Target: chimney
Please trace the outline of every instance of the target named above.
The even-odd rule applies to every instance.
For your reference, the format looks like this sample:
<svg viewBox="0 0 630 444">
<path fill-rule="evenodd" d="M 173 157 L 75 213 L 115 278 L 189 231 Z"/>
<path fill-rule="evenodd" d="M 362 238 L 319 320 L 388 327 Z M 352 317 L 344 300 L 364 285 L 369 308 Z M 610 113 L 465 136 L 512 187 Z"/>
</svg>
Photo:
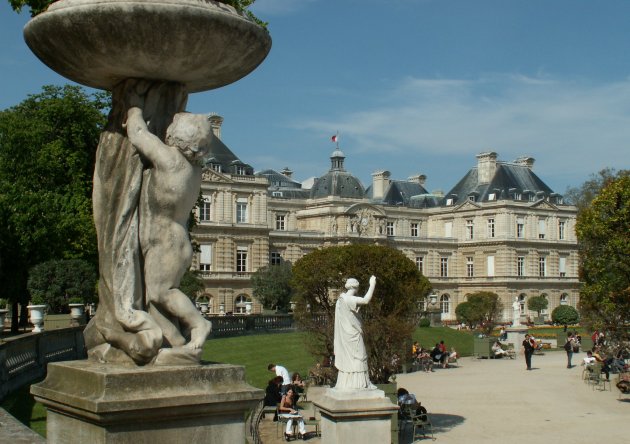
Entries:
<svg viewBox="0 0 630 444">
<path fill-rule="evenodd" d="M 390 172 L 388 171 L 377 171 L 372 174 L 373 181 L 372 190 L 372 195 L 373 199 L 378 200 L 383 198 L 388 185 L 389 185 L 390 181 L 389 182 Z"/>
<path fill-rule="evenodd" d="M 283 168 L 285 169 L 281 170 L 281 174 L 282 174 L 289 178 L 292 178 L 293 171 L 288 168 L 289 167 L 285 167 Z"/>
<path fill-rule="evenodd" d="M 524 166 L 525 166 L 531 170 L 533 169 L 533 165 L 535 161 L 535 159 L 531 157 L 527 156 L 522 156 L 518 158 L 513 162 L 517 165 Z"/>
<path fill-rule="evenodd" d="M 496 165 L 497 153 L 493 152 L 485 152 L 477 155 L 478 163 L 477 169 L 478 171 L 478 183 L 481 184 L 490 183 L 490 182 L 494 176 L 496 169 Z"/>
<path fill-rule="evenodd" d="M 221 139 L 221 127 L 224 119 L 219 115 L 215 113 L 210 113 L 208 116 L 208 120 L 210 121 L 213 132 L 215 136 L 219 139 Z"/>
<path fill-rule="evenodd" d="M 412 176 L 408 177 L 408 181 L 415 182 L 423 186 L 425 183 L 426 179 L 426 175 L 419 174 L 419 175 Z"/>
</svg>

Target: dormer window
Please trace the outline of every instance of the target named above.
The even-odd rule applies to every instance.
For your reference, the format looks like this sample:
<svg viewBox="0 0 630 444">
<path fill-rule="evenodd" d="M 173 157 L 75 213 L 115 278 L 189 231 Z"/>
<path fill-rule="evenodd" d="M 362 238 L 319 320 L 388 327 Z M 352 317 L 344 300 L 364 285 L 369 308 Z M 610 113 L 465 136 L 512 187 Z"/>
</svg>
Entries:
<svg viewBox="0 0 630 444">
<path fill-rule="evenodd" d="M 446 201 L 446 205 L 448 206 L 452 206 L 453 204 L 453 199 L 451 198 L 447 198 Z"/>
<path fill-rule="evenodd" d="M 469 197 L 468 195 L 468 201 L 473 202 L 477 201 L 476 200 L 476 197 L 474 195 L 470 195 Z"/>
<path fill-rule="evenodd" d="M 220 173 L 222 170 L 221 164 L 211 164 L 211 166 L 212 170 L 213 170 Z"/>
<path fill-rule="evenodd" d="M 241 165 L 237 165 L 236 167 L 235 165 L 235 174 L 238 175 L 246 175 L 246 169 L 245 167 Z"/>
<path fill-rule="evenodd" d="M 496 199 L 496 194 L 494 193 L 490 193 L 488 196 L 488 200 L 491 201 L 495 201 Z"/>
</svg>

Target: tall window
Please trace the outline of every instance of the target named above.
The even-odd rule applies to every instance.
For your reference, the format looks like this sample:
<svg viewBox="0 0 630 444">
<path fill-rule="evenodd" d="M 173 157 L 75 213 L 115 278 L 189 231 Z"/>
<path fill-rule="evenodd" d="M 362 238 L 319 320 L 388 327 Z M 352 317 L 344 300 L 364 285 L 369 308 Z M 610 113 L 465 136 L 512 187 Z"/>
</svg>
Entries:
<svg viewBox="0 0 630 444">
<path fill-rule="evenodd" d="M 389 236 L 394 236 L 394 222 L 392 221 L 387 221 L 386 226 L 386 235 Z"/>
<path fill-rule="evenodd" d="M 238 175 L 246 175 L 246 168 L 243 166 L 236 166 L 235 169 L 235 174 Z"/>
<path fill-rule="evenodd" d="M 204 197 L 200 208 L 200 222 L 203 222 L 210 221 L 211 215 L 211 202 L 210 198 L 206 197 Z"/>
<path fill-rule="evenodd" d="M 474 275 L 474 264 L 473 257 L 467 257 L 466 259 L 466 263 L 467 277 L 473 277 Z"/>
<path fill-rule="evenodd" d="M 417 267 L 420 272 L 424 274 L 424 265 L 423 267 L 424 257 L 422 256 L 416 256 L 415 258 L 415 262 Z"/>
<path fill-rule="evenodd" d="M 523 256 L 518 256 L 517 259 L 517 276 L 521 276 L 519 277 L 525 276 L 525 257 Z"/>
<path fill-rule="evenodd" d="M 243 294 L 241 294 L 235 299 L 234 308 L 234 313 L 239 314 L 245 314 L 246 312 L 247 302 L 250 302 L 247 296 Z"/>
<path fill-rule="evenodd" d="M 469 219 L 470 220 L 466 220 L 466 239 L 471 240 L 474 238 L 474 227 L 473 220 Z"/>
<path fill-rule="evenodd" d="M 539 218 L 538 223 L 539 227 L 538 234 L 538 238 L 541 239 L 545 239 L 546 233 L 546 222 L 545 218 Z"/>
<path fill-rule="evenodd" d="M 441 313 L 444 314 L 449 314 L 450 312 L 450 296 L 447 294 L 445 294 L 440 297 L 440 301 Z"/>
<path fill-rule="evenodd" d="M 558 226 L 558 239 L 560 240 L 564 240 L 565 238 L 565 221 L 559 221 Z"/>
<path fill-rule="evenodd" d="M 247 272 L 247 258 L 248 254 L 247 247 L 237 247 L 236 264 L 236 269 L 237 273 L 243 273 Z"/>
<path fill-rule="evenodd" d="M 211 245 L 200 245 L 200 260 L 199 271 L 210 271 L 212 263 L 212 249 Z"/>
<path fill-rule="evenodd" d="M 494 255 L 491 255 L 487 256 L 487 276 L 490 277 L 494 277 L 495 273 L 495 259 Z"/>
<path fill-rule="evenodd" d="M 236 204 L 236 222 L 239 223 L 247 223 L 248 221 L 247 212 L 248 214 L 247 207 L 248 207 L 246 199 L 239 199 Z"/>
<path fill-rule="evenodd" d="M 447 238 L 451 238 L 452 236 L 452 222 L 450 221 L 444 223 L 444 236 Z"/>
<path fill-rule="evenodd" d="M 448 259 L 447 257 L 443 257 L 441 258 L 440 259 L 440 276 L 443 277 L 448 277 Z"/>
<path fill-rule="evenodd" d="M 221 164 L 217 164 L 213 163 L 212 165 L 211 163 L 211 167 L 214 171 L 218 172 L 222 172 L 222 168 Z"/>
<path fill-rule="evenodd" d="M 270 253 L 270 265 L 280 265 L 282 262 L 282 257 L 280 253 L 281 252 L 273 251 L 271 252 Z"/>
<path fill-rule="evenodd" d="M 419 235 L 419 224 L 417 223 L 411 223 L 411 233 L 410 233 L 412 237 L 418 237 Z"/>
<path fill-rule="evenodd" d="M 525 313 L 525 307 L 526 295 L 524 294 L 520 294 L 518 298 L 519 303 L 520 307 L 520 311 L 521 315 Z"/>
<path fill-rule="evenodd" d="M 524 219 L 522 218 L 517 218 L 516 231 L 516 237 L 519 238 L 524 238 Z"/>
<path fill-rule="evenodd" d="M 539 276 L 541 277 L 545 277 L 546 275 L 546 257 L 544 256 L 540 256 L 539 259 Z"/>
<path fill-rule="evenodd" d="M 286 228 L 286 215 L 282 214 L 277 214 L 276 217 L 275 225 L 275 229 L 278 230 L 284 231 Z"/>
<path fill-rule="evenodd" d="M 565 293 L 563 293 L 560 297 L 560 305 L 568 305 L 569 303 L 569 295 Z"/>
<path fill-rule="evenodd" d="M 562 277 L 566 277 L 566 257 L 560 257 L 559 260 L 559 276 Z"/>
<path fill-rule="evenodd" d="M 490 238 L 494 238 L 495 236 L 495 219 L 493 218 L 491 218 L 487 220 L 487 237 Z"/>
</svg>

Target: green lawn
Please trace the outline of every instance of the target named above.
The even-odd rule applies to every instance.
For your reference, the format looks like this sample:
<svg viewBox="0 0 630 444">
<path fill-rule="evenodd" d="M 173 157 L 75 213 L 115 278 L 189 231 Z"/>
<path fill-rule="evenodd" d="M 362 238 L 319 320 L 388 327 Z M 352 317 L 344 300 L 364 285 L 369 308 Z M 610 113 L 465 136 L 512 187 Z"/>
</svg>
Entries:
<svg viewBox="0 0 630 444">
<path fill-rule="evenodd" d="M 305 377 L 310 369 L 318 360 L 309 354 L 304 345 L 304 338 L 307 333 L 295 332 L 245 336 L 209 340 L 205 343 L 202 357 L 204 361 L 236 364 L 245 366 L 247 383 L 264 390 L 273 374 L 267 370 L 268 363 L 276 363 L 284 366 L 292 373 L 298 371 Z M 46 411 L 41 404 L 35 402 L 29 392 L 30 386 L 26 386 L 2 401 L 2 407 L 22 422 L 41 435 L 45 436 Z M 444 327 L 418 328 L 412 338 L 422 345 L 428 348 L 443 339 L 448 348 L 453 346 L 462 355 L 471 355 L 473 350 L 473 337 L 470 332 L 463 332 Z"/>
</svg>

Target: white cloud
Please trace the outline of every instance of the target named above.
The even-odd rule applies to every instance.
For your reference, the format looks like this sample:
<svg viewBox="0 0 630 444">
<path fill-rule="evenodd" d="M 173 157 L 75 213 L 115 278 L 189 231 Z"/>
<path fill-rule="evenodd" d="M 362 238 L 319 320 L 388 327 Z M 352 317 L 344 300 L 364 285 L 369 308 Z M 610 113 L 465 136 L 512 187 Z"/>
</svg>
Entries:
<svg viewBox="0 0 630 444">
<path fill-rule="evenodd" d="M 374 98 L 374 105 L 370 108 L 297 123 L 297 127 L 318 132 L 338 128 L 345 140 L 345 145 L 354 151 L 379 156 L 389 152 L 393 165 L 404 163 L 404 156 L 410 153 L 421 155 L 464 156 L 468 167 L 473 166 L 472 154 L 490 149 L 498 152 L 501 160 L 511 160 L 526 153 L 538 159 L 536 168 L 545 180 L 545 175 L 587 176 L 605 166 L 628 168 L 630 164 L 630 79 L 614 83 L 594 84 L 579 80 L 563 80 L 544 75 L 533 77 L 518 75 L 490 75 L 475 80 L 406 78 L 391 89 Z M 581 181 L 571 180 L 576 186 Z"/>
</svg>

